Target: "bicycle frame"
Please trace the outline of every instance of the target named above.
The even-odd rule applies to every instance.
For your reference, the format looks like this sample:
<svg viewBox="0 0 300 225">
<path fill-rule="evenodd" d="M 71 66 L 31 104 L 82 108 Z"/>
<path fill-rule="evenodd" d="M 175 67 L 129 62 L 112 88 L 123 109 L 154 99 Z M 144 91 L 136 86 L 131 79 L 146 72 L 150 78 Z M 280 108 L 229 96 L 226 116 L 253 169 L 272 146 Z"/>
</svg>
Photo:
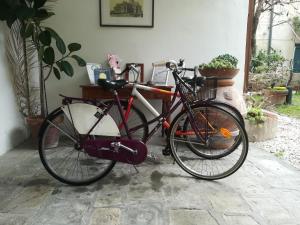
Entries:
<svg viewBox="0 0 300 225">
<path fill-rule="evenodd" d="M 165 90 L 153 87 L 151 87 L 135 83 L 131 83 L 133 86 L 132 92 L 130 98 L 129 96 L 128 105 L 125 114 L 125 116 L 120 106 L 119 109 L 120 113 L 122 116 L 122 122 L 119 126 L 121 129 L 124 125 L 128 135 L 130 135 L 130 131 L 132 132 L 137 130 L 143 127 L 143 124 L 128 130 L 127 123 L 132 106 L 134 101 L 134 97 L 136 97 L 151 113 L 155 118 L 152 120 L 147 122 L 147 126 L 148 125 L 152 124 L 158 121 L 158 124 L 151 130 L 146 139 L 146 142 L 150 140 L 151 138 L 162 125 L 166 129 L 170 129 L 170 125 L 167 121 L 167 118 L 171 116 L 171 115 L 181 104 L 188 109 L 190 119 L 194 117 L 190 111 L 191 109 L 187 103 L 187 99 L 185 99 L 180 90 L 176 86 L 175 92 Z M 143 96 L 139 93 L 138 89 L 151 92 L 160 94 L 173 96 L 170 109 L 168 112 L 163 112 L 160 114 Z M 195 135 L 195 131 L 189 131 L 185 132 L 181 131 L 177 131 L 177 135 Z M 172 72 L 175 79 L 176 85 L 181 81 L 184 85 L 184 81 L 178 76 L 176 72 Z M 200 132 L 200 136 L 197 131 L 196 134 L 201 140 L 206 140 Z M 120 100 L 117 94 L 115 94 L 115 99 L 121 107 Z M 208 126 L 214 130 L 213 126 L 206 120 L 208 124 Z M 179 101 L 175 104 L 176 98 L 179 97 Z M 194 125 L 192 124 L 193 129 L 195 129 Z M 187 85 L 186 88 L 191 89 Z M 205 116 L 202 115 L 205 120 Z"/>
<path fill-rule="evenodd" d="M 178 76 L 176 72 L 172 72 L 175 80 L 176 86 L 175 92 L 165 90 L 153 87 L 151 87 L 135 83 L 131 83 L 133 86 L 132 92 L 129 98 L 127 108 L 124 114 L 122 107 L 120 99 L 116 90 L 113 92 L 115 101 L 112 101 L 111 104 L 107 105 L 100 103 L 104 107 L 103 114 L 99 116 L 97 121 L 88 132 L 83 139 L 87 138 L 103 117 L 103 116 L 107 114 L 115 103 L 117 103 L 119 113 L 121 114 L 122 122 L 118 126 L 120 130 L 124 125 L 128 138 L 131 139 L 130 133 L 142 128 L 143 124 L 137 126 L 129 129 L 127 123 L 134 100 L 134 96 L 150 111 L 155 118 L 147 122 L 147 126 L 157 122 L 159 123 L 149 132 L 145 142 L 148 142 L 158 129 L 162 126 L 166 129 L 170 129 L 170 124 L 166 121 L 176 109 L 182 104 L 185 109 L 187 109 L 188 114 L 190 121 L 194 121 L 193 114 L 191 113 L 191 109 L 190 105 L 178 86 L 179 83 L 183 84 L 185 87 L 193 93 L 193 91 L 190 87 L 186 85 L 182 79 Z M 161 114 L 139 93 L 138 89 L 160 94 L 172 96 L 170 110 L 167 112 L 162 112 Z M 191 125 L 194 131 L 187 131 L 185 132 L 180 130 L 175 133 L 178 135 L 196 135 L 200 140 L 205 141 L 205 134 L 208 134 L 207 130 L 201 133 L 193 123 Z M 67 105 L 73 101 L 71 100 L 77 100 L 85 102 L 90 102 L 90 100 L 78 98 L 73 98 L 64 96 L 63 104 Z M 213 130 L 208 132 L 215 132 L 213 126 L 209 122 L 204 115 L 202 115 L 203 119 L 207 122 L 208 127 L 209 127 Z M 95 105 L 99 104 L 98 101 L 91 101 L 91 103 Z M 174 103 L 178 97 L 179 98 L 178 102 Z"/>
</svg>

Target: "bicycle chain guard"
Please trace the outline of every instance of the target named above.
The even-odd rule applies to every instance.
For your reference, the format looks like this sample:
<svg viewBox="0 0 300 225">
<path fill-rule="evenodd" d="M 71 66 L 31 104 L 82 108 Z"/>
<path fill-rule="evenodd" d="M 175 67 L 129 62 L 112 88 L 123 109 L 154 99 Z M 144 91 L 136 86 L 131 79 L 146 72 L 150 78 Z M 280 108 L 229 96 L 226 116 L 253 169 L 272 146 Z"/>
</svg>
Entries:
<svg viewBox="0 0 300 225">
<path fill-rule="evenodd" d="M 102 159 L 112 160 L 114 161 L 121 162 L 134 165 L 138 165 L 146 160 L 148 150 L 146 145 L 140 141 L 136 140 L 121 139 L 115 140 L 109 139 L 111 140 L 101 140 L 88 140 L 83 143 L 84 152 L 85 150 L 88 155 Z"/>
</svg>

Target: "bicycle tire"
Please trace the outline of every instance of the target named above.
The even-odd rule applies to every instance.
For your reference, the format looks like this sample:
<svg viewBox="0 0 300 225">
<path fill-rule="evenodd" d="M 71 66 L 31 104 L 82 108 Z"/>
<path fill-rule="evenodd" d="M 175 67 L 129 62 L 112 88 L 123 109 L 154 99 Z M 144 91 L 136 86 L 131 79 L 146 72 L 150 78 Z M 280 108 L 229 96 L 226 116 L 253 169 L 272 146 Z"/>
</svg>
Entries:
<svg viewBox="0 0 300 225">
<path fill-rule="evenodd" d="M 106 176 L 113 168 L 116 162 L 114 161 L 101 159 L 89 156 L 83 149 L 78 149 L 74 140 L 79 141 L 77 138 L 72 139 L 72 144 L 68 144 L 68 140 L 70 143 L 71 137 L 77 136 L 75 129 L 72 124 L 65 115 L 61 108 L 58 108 L 46 117 L 41 127 L 39 135 L 39 155 L 42 163 L 48 173 L 61 182 L 74 186 L 87 185 L 92 183 Z M 49 143 L 55 132 L 58 138 L 57 143 Z M 71 176 L 80 171 L 81 176 Z M 71 168 L 73 168 L 72 174 L 68 178 Z M 91 136 L 91 138 L 98 138 L 100 137 Z M 75 152 L 75 158 L 73 157 Z"/>
<path fill-rule="evenodd" d="M 131 135 L 133 139 L 142 141 L 144 144 L 146 141 L 148 136 L 149 130 L 147 123 L 147 120 L 144 114 L 137 108 L 133 105 L 132 105 L 127 124 L 130 134 Z M 110 109 L 109 113 L 118 125 L 122 123 L 122 119 L 116 103 L 114 101 L 114 106 Z M 126 101 L 120 101 L 121 105 L 123 108 L 124 112 L 127 110 L 128 102 Z M 125 129 L 124 125 L 120 131 L 120 132 L 122 136 L 126 136 L 127 134 L 125 130 Z M 130 132 L 131 129 L 135 127 L 136 126 L 140 126 L 142 127 L 135 132 Z M 104 103 L 107 104 L 111 104 L 112 101 L 108 101 Z"/>
<path fill-rule="evenodd" d="M 217 154 L 211 155 L 204 152 L 206 151 L 203 152 L 201 148 L 196 148 L 198 147 L 194 145 L 190 142 L 187 142 L 186 144 L 190 149 L 192 151 L 199 156 L 209 159 L 218 159 L 223 157 L 229 154 L 233 151 L 235 146 L 233 144 L 232 149 L 225 151 L 220 154 L 216 155 Z M 244 127 L 245 126 L 243 117 L 239 111 L 234 107 L 228 104 L 220 102 L 212 101 L 213 102 L 209 102 L 209 105 L 211 105 L 219 107 L 232 114 L 243 126 Z M 185 122 L 183 127 L 183 131 L 187 131 L 188 129 L 188 117 Z M 200 103 L 194 105 L 205 107 L 208 103 L 204 103 L 198 102 Z M 238 139 L 236 140 L 237 144 L 236 143 L 237 147 L 240 143 L 242 139 Z M 187 139 L 188 141 L 188 136 Z"/>
<path fill-rule="evenodd" d="M 217 159 L 210 159 L 197 155 L 187 147 L 185 138 L 180 138 L 180 136 L 176 135 L 177 131 L 182 127 L 181 122 L 184 123 L 189 113 L 185 110 L 179 113 L 174 119 L 171 126 L 168 138 L 169 144 L 171 148 L 172 154 L 176 162 L 184 171 L 197 178 L 207 180 L 215 180 L 224 178 L 236 172 L 243 164 L 247 156 L 248 150 L 248 138 L 245 130 L 241 123 L 231 114 L 219 107 L 211 105 L 201 106 L 195 105 L 190 107 L 194 114 L 196 110 L 209 111 L 216 113 L 226 119 L 224 125 L 233 130 L 239 135 L 241 139 L 240 143 L 234 142 L 228 148 L 232 147 L 235 149 L 225 156 Z M 204 146 L 207 150 L 207 143 L 201 143 L 198 139 L 199 146 Z M 233 140 L 228 139 L 226 144 L 230 144 Z M 209 151 L 216 151 L 217 145 Z M 222 136 L 210 136 L 212 137 L 220 137 L 222 141 Z M 228 149 L 221 149 L 222 151 L 226 151 Z M 192 123 L 196 123 L 195 119 Z M 219 165 L 224 162 L 224 165 Z"/>
</svg>

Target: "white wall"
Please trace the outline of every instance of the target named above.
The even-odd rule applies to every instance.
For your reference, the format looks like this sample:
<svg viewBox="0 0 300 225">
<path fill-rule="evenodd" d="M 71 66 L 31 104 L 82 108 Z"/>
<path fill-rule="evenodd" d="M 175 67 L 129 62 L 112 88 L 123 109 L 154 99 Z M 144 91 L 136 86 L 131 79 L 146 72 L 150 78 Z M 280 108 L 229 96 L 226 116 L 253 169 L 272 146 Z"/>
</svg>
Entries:
<svg viewBox="0 0 300 225">
<path fill-rule="evenodd" d="M 1 21 L 0 24 L 0 91 L 1 89 L 0 96 L 0 155 L 6 152 L 20 143 L 25 139 L 26 135 L 26 129 L 24 125 L 24 120 L 18 111 L 14 94 L 11 81 L 11 76 L 5 54 L 5 38 L 4 34 L 5 26 Z"/>
<path fill-rule="evenodd" d="M 151 63 L 163 59 L 175 59 L 184 58 L 188 66 L 198 65 L 203 62 L 207 62 L 212 58 L 223 53 L 229 53 L 234 55 L 238 58 L 240 62 L 239 66 L 241 70 L 236 83 L 237 87 L 242 91 L 244 70 L 247 17 L 248 13 L 248 0 L 190 0 L 186 1 L 178 0 L 155 0 L 155 21 L 154 28 L 122 28 L 100 27 L 99 16 L 99 0 L 90 0 L 86 1 L 78 0 L 61 0 L 56 3 L 53 8 L 56 15 L 48 21 L 48 25 L 56 29 L 57 31 L 65 40 L 78 42 L 83 45 L 83 50 L 79 53 L 89 62 L 97 62 L 104 63 L 107 53 L 114 53 L 119 55 L 123 59 L 123 63 L 130 62 L 139 62 L 145 64 L 146 80 L 150 80 Z M 59 103 L 58 93 L 80 96 L 81 92 L 79 85 L 88 83 L 86 72 L 84 68 L 76 68 L 76 73 L 73 78 L 64 77 L 60 82 L 53 78 L 48 83 L 50 109 L 56 107 Z"/>
</svg>

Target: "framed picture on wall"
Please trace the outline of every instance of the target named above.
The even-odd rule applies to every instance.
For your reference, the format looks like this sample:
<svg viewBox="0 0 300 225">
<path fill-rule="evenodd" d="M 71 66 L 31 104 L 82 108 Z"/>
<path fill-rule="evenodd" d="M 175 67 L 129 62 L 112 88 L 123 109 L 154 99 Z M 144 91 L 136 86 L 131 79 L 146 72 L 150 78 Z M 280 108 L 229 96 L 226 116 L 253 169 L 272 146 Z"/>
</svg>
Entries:
<svg viewBox="0 0 300 225">
<path fill-rule="evenodd" d="M 145 27 L 152 28 L 154 25 L 154 0 L 100 0 L 100 26 L 109 27 Z"/>
</svg>

